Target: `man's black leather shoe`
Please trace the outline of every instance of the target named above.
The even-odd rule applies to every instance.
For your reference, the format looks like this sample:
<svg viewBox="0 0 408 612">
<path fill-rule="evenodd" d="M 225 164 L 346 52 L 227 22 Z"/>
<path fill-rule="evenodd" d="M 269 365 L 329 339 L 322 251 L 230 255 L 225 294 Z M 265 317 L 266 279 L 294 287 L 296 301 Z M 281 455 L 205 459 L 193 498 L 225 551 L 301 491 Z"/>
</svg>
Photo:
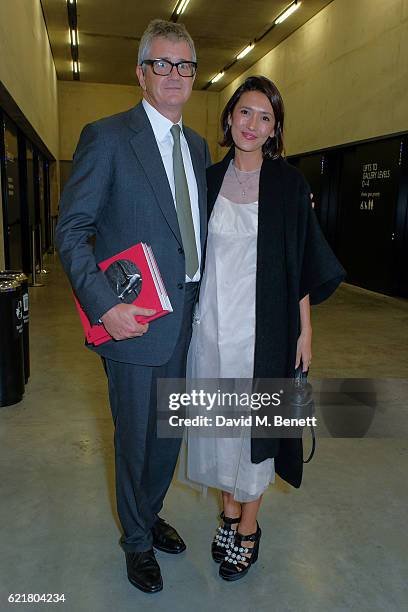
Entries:
<svg viewBox="0 0 408 612">
<path fill-rule="evenodd" d="M 153 540 L 153 544 L 154 548 L 167 553 L 174 554 L 178 554 L 182 552 L 186 549 L 186 545 L 175 529 L 165 521 L 159 517 L 152 528 Z"/>
<path fill-rule="evenodd" d="M 142 552 L 137 552 L 125 553 L 128 579 L 137 588 L 147 593 L 154 593 L 163 590 L 163 583 L 160 568 L 156 560 L 153 549 Z"/>
</svg>

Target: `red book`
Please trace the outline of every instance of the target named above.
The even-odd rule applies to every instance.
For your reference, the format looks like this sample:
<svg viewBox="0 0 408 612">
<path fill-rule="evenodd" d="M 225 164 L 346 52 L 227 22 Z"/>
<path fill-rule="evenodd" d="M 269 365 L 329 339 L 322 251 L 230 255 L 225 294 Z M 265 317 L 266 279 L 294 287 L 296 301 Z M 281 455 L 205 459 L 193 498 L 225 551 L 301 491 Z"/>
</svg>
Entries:
<svg viewBox="0 0 408 612">
<path fill-rule="evenodd" d="M 151 247 L 143 242 L 133 246 L 98 264 L 101 269 L 105 274 L 114 292 L 123 303 L 132 304 L 142 307 L 156 310 L 155 314 L 148 316 L 135 315 L 136 320 L 140 323 L 146 323 L 163 316 L 173 311 L 172 307 L 155 259 Z M 84 330 L 87 342 L 96 346 L 112 339 L 102 324 L 92 325 L 82 307 L 76 295 L 74 294 L 75 302 Z"/>
</svg>

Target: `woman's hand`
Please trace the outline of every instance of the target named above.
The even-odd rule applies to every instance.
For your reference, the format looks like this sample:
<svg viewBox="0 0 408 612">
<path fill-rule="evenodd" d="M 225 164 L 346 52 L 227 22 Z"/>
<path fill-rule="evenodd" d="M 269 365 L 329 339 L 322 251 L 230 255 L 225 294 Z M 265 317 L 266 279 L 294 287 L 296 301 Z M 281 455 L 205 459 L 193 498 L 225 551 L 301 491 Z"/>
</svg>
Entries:
<svg viewBox="0 0 408 612">
<path fill-rule="evenodd" d="M 297 344 L 296 359 L 295 368 L 299 367 L 301 361 L 302 363 L 302 371 L 305 372 L 308 370 L 311 363 L 312 357 L 312 330 L 311 326 L 303 328 L 301 333 L 298 339 Z"/>
</svg>

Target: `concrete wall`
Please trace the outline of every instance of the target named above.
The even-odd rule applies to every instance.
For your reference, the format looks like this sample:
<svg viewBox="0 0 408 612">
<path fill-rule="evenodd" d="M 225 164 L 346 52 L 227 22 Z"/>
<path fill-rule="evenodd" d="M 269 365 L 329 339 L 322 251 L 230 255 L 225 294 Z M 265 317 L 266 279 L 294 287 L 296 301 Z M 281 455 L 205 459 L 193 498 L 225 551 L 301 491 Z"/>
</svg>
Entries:
<svg viewBox="0 0 408 612">
<path fill-rule="evenodd" d="M 57 87 L 57 78 L 46 29 L 39 0 L 1 0 L 0 5 L 0 80 L 8 91 L 27 119 L 56 159 L 58 159 L 59 145 Z"/>
<path fill-rule="evenodd" d="M 55 158 L 58 159 L 59 145 L 57 82 L 56 73 L 42 12 L 40 0 L 0 0 L 0 82 L 14 101 L 28 122 Z M 53 164 L 50 179 L 52 211 L 55 208 L 59 193 L 57 164 Z M 4 255 L 3 232 L 0 230 L 0 264 Z M 0 202 L 0 215 L 2 220 L 1 200 Z"/>
<path fill-rule="evenodd" d="M 82 129 L 85 124 L 103 117 L 129 109 L 141 100 L 141 89 L 137 86 L 114 85 L 76 82 L 60 81 L 58 85 L 60 128 L 60 160 L 71 160 Z M 211 92 L 193 91 L 192 95 L 183 112 L 183 121 L 207 139 L 212 155 L 215 156 L 217 150 L 218 106 L 219 94 Z"/>
<path fill-rule="evenodd" d="M 220 110 L 239 84 L 249 75 L 263 74 L 275 81 L 283 96 L 286 110 L 286 154 L 295 154 L 345 143 L 408 130 L 408 0 L 335 0 L 221 92 Z"/>
</svg>

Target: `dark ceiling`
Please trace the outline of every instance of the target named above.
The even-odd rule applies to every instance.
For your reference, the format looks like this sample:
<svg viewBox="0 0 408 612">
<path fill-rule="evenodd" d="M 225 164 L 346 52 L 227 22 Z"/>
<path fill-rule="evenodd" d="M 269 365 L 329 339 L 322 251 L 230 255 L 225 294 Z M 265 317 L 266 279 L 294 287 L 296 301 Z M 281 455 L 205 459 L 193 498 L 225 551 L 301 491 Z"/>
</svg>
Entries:
<svg viewBox="0 0 408 612">
<path fill-rule="evenodd" d="M 299 9 L 282 24 L 273 27 L 274 20 L 291 4 L 290 0 L 191 0 L 179 21 L 184 23 L 195 41 L 199 65 L 195 89 L 205 88 L 210 80 L 221 70 L 232 62 L 238 53 L 254 40 L 260 38 L 273 26 L 244 59 L 238 61 L 226 71 L 224 77 L 217 83 L 210 86 L 210 91 L 219 91 L 328 4 L 332 0 L 303 0 Z M 80 81 L 119 84 L 132 84 L 136 83 L 135 68 L 139 40 L 149 21 L 155 18 L 171 19 L 177 0 L 151 0 L 147 2 L 136 0 L 76 0 L 76 8 L 79 45 Z M 67 0 L 41 0 L 58 77 L 62 80 L 73 80 Z"/>
</svg>

